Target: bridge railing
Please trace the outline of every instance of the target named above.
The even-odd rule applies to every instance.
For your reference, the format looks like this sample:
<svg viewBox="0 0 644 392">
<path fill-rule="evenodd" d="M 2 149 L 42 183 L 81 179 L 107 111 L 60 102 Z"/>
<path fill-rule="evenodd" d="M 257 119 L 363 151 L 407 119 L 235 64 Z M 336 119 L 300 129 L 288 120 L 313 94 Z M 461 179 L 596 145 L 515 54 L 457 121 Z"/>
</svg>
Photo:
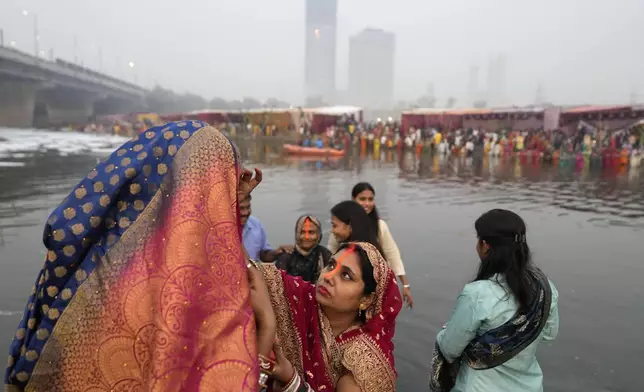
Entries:
<svg viewBox="0 0 644 392">
<path fill-rule="evenodd" d="M 106 79 L 118 83 L 126 85 L 133 88 L 142 89 L 142 87 L 126 81 L 111 76 L 107 74 L 96 71 L 92 69 L 75 64 L 64 60 L 57 57 L 54 62 L 59 65 L 80 72 L 84 72 L 97 77 Z"/>
<path fill-rule="evenodd" d="M 73 64 L 60 59 L 53 62 L 33 56 L 12 48 L 0 46 L 0 59 L 4 59 L 21 64 L 45 70 L 54 74 L 74 78 L 90 84 L 99 85 L 111 89 L 139 96 L 144 96 L 146 89 L 131 83 Z"/>
</svg>

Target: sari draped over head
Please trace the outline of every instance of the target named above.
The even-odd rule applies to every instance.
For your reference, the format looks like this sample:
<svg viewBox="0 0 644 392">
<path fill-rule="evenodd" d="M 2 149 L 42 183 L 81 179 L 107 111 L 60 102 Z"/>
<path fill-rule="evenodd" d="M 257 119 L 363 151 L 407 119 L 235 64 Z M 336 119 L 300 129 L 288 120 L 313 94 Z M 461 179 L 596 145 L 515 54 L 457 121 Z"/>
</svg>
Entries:
<svg viewBox="0 0 644 392">
<path fill-rule="evenodd" d="M 348 330 L 335 338 L 328 320 L 316 300 L 316 287 L 299 278 L 290 276 L 271 265 L 263 265 L 263 271 L 269 290 L 278 325 L 277 336 L 285 356 L 293 365 L 298 373 L 313 391 L 333 392 L 338 381 L 343 376 L 351 372 L 363 392 L 388 392 L 395 391 L 397 374 L 395 370 L 392 338 L 395 332 L 395 320 L 402 306 L 400 295 L 394 274 L 384 259 L 373 245 L 366 243 L 353 243 L 365 251 L 373 266 L 376 289 L 376 301 L 366 312 L 367 321 L 362 327 Z"/>
<path fill-rule="evenodd" d="M 322 269 L 328 264 L 331 257 L 331 252 L 320 244 L 322 237 L 321 223 L 317 218 L 311 215 L 304 215 L 297 219 L 295 230 L 295 246 L 293 252 L 279 254 L 274 265 L 285 271 L 292 276 L 300 276 L 306 281 L 313 283 L 316 282 Z M 306 251 L 301 248 L 298 244 L 301 231 L 307 223 L 313 225 L 317 232 L 317 242 L 310 250 Z"/>
<path fill-rule="evenodd" d="M 117 391 L 134 390 L 157 391 L 257 391 L 258 379 L 255 325 L 249 299 L 249 287 L 241 242 L 237 202 L 238 161 L 234 147 L 220 132 L 201 122 L 180 122 L 150 129 L 126 143 L 85 177 L 52 213 L 45 226 L 44 243 L 48 250 L 45 263 L 38 277 L 10 349 L 9 365 L 5 377 L 5 391 Z"/>
<path fill-rule="evenodd" d="M 548 319 L 551 307 L 552 295 L 550 284 L 546 276 L 537 268 L 533 273 L 536 289 L 532 302 L 526 310 L 517 312 L 511 319 L 504 324 L 477 337 L 466 346 L 461 357 L 452 363 L 448 362 L 442 353 L 437 343 L 433 352 L 429 385 L 430 391 L 437 392 L 449 392 L 455 385 L 460 367 L 464 364 L 478 370 L 490 369 L 501 365 L 514 357 L 530 345 L 538 338 Z"/>
<path fill-rule="evenodd" d="M 316 246 L 320 244 L 323 235 L 320 221 L 315 217 L 311 215 L 304 215 L 300 217 L 296 220 L 295 233 L 295 238 L 296 244 L 295 248 L 303 255 L 307 255 L 312 252 L 303 251 L 297 244 L 301 230 L 303 229 L 307 221 L 311 222 L 315 227 L 318 233 L 318 237 L 317 241 Z"/>
</svg>

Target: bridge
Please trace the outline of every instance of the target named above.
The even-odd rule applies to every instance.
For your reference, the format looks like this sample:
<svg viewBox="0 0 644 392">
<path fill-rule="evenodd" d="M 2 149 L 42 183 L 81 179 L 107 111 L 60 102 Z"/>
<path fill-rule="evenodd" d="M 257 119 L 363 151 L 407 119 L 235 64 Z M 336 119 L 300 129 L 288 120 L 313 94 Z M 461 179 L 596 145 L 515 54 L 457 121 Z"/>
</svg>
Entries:
<svg viewBox="0 0 644 392">
<path fill-rule="evenodd" d="M 147 90 L 138 86 L 63 60 L 48 61 L 10 48 L 0 46 L 0 126 L 17 127 L 38 127 L 57 126 L 78 123 L 85 123 L 97 115 L 125 113 L 145 110 L 144 99 Z"/>
</svg>

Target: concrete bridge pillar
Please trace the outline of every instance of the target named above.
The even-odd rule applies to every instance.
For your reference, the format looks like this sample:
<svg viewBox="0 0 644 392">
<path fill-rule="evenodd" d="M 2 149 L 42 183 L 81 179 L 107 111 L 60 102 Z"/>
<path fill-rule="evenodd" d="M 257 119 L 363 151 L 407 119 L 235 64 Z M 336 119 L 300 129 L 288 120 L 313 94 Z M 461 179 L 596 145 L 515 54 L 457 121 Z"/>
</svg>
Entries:
<svg viewBox="0 0 644 392">
<path fill-rule="evenodd" d="M 50 90 L 43 90 L 39 93 L 38 102 L 43 105 L 46 113 L 46 118 L 41 121 L 46 121 L 48 126 L 64 126 L 72 124 L 85 124 L 93 119 L 94 113 L 94 102 L 99 98 L 98 94 L 71 90 L 55 89 Z"/>
<path fill-rule="evenodd" d="M 37 91 L 39 87 L 39 83 L 35 82 L 26 82 L 23 80 L 0 80 L 0 125 L 8 127 L 33 127 L 33 118 Z"/>
</svg>

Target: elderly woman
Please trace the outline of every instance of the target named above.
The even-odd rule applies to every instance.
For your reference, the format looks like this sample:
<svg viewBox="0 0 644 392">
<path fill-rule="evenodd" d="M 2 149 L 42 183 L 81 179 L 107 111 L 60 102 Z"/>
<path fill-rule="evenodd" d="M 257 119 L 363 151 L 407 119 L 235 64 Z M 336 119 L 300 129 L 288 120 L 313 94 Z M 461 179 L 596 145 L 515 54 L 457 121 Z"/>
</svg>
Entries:
<svg viewBox="0 0 644 392">
<path fill-rule="evenodd" d="M 276 259 L 275 265 L 291 276 L 299 276 L 305 281 L 315 283 L 318 279 L 320 272 L 328 264 L 332 254 L 328 249 L 320 245 L 322 238 L 322 233 L 320 221 L 313 216 L 305 215 L 298 218 L 295 228 L 295 238 L 296 242 L 293 249 L 287 249 L 278 255 Z"/>
</svg>

